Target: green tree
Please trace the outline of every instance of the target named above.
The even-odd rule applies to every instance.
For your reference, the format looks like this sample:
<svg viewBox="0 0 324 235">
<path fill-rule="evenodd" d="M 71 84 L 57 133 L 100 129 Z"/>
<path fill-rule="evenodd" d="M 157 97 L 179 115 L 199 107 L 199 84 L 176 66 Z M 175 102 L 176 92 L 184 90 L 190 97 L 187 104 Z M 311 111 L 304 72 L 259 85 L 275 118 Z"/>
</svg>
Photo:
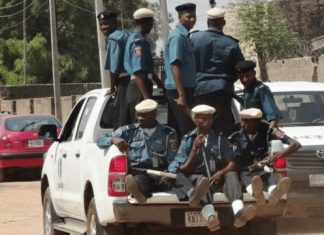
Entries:
<svg viewBox="0 0 324 235">
<path fill-rule="evenodd" d="M 262 2 L 254 0 L 255 1 L 244 1 L 238 6 L 237 13 L 237 19 L 239 23 L 239 35 L 242 40 L 254 48 L 256 53 L 260 70 L 260 76 L 263 81 L 268 81 L 268 75 L 266 66 L 267 62 L 275 59 L 284 58 L 293 52 L 296 46 L 296 42 L 292 33 L 280 9 L 272 3 Z"/>
<path fill-rule="evenodd" d="M 96 17 L 94 7 L 94 0 L 62 0 L 56 1 L 57 17 L 58 41 L 60 79 L 62 83 L 73 82 L 99 82 L 100 80 L 98 51 L 96 25 Z M 28 49 L 27 54 L 27 65 L 28 83 L 48 83 L 52 82 L 51 75 L 51 61 L 49 12 L 48 1 L 43 1 L 27 0 L 27 4 L 26 16 Z M 8 56 L 0 56 L 0 71 L 3 82 L 7 84 L 21 84 L 22 78 L 21 70 L 22 68 L 23 35 L 22 24 L 22 1 L 12 0 L 0 0 L 0 45 L 10 43 L 6 40 L 12 40 L 12 48 L 3 45 L 1 50 L 11 50 Z M 132 29 L 132 14 L 137 8 L 148 5 L 145 0 L 123 0 L 124 4 L 122 9 L 120 0 L 109 0 L 104 2 L 105 8 L 115 10 L 119 15 L 123 10 L 124 20 L 124 26 L 128 29 Z M 39 63 L 39 71 L 33 70 L 35 63 Z M 36 35 L 42 35 L 42 40 L 40 36 L 36 37 Z M 36 40 L 32 44 L 31 40 Z"/>
<path fill-rule="evenodd" d="M 22 83 L 23 73 L 23 41 L 19 39 L 10 39 L 6 40 L 2 39 L 0 41 L 0 78 L 2 78 L 1 83 L 5 85 L 16 85 Z M 27 83 L 31 84 L 36 83 L 45 83 L 51 74 L 51 64 L 50 55 L 48 51 L 45 46 L 47 43 L 46 39 L 40 34 L 38 34 L 30 40 L 27 46 L 27 57 L 28 65 L 27 69 L 28 73 L 27 79 Z M 47 79 L 44 81 L 38 79 L 40 79 Z"/>
</svg>

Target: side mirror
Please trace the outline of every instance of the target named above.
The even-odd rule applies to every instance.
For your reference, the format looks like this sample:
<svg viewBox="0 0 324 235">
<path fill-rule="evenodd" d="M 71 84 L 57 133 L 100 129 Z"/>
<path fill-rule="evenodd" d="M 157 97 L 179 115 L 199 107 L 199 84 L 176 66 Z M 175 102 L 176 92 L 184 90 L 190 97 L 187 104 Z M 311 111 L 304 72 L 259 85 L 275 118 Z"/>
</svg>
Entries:
<svg viewBox="0 0 324 235">
<path fill-rule="evenodd" d="M 56 141 L 57 139 L 57 126 L 53 124 L 48 124 L 40 126 L 38 133 L 38 137 L 45 140 L 51 140 Z"/>
</svg>

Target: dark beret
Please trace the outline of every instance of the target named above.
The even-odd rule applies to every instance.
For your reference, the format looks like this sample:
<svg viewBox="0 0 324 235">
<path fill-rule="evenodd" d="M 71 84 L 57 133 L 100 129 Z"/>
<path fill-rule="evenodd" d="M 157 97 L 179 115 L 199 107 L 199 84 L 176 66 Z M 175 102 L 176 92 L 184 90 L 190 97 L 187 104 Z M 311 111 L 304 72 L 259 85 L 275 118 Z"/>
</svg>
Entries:
<svg viewBox="0 0 324 235">
<path fill-rule="evenodd" d="M 101 12 L 97 15 L 97 19 L 106 19 L 117 18 L 117 14 L 113 11 L 105 11 Z"/>
<path fill-rule="evenodd" d="M 195 11 L 196 9 L 196 5 L 193 3 L 187 3 L 183 4 L 176 6 L 175 10 L 179 13 L 189 11 Z"/>
<path fill-rule="evenodd" d="M 256 63 L 250 60 L 245 60 L 240 62 L 235 65 L 235 70 L 240 73 L 244 73 L 246 72 L 253 71 L 256 66 Z"/>
</svg>

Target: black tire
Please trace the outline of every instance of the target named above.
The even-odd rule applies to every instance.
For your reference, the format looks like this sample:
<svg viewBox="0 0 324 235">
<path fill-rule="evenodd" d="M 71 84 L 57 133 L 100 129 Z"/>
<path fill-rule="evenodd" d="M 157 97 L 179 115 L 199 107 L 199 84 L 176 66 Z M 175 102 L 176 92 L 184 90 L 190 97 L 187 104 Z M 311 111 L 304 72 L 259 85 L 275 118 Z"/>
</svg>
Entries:
<svg viewBox="0 0 324 235">
<path fill-rule="evenodd" d="M 5 172 L 3 171 L 6 171 L 2 168 L 1 170 L 0 168 L 0 183 L 3 182 L 4 182 L 5 178 Z"/>
<path fill-rule="evenodd" d="M 124 235 L 124 226 L 123 224 L 102 226 L 99 222 L 97 212 L 96 210 L 96 206 L 94 198 L 92 198 L 89 205 L 87 213 L 87 235 Z"/>
<path fill-rule="evenodd" d="M 54 231 L 53 223 L 59 219 L 55 212 L 51 199 L 50 192 L 49 188 L 47 188 L 44 195 L 43 200 L 43 229 L 44 235 L 66 235 L 67 233 L 55 230 Z"/>
</svg>

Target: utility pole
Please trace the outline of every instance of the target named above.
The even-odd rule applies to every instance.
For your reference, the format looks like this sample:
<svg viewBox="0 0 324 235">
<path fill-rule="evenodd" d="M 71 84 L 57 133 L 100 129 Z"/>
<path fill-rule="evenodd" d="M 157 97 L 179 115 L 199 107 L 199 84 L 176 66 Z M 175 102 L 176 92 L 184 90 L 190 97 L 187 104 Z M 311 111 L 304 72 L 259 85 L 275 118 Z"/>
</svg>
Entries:
<svg viewBox="0 0 324 235">
<path fill-rule="evenodd" d="M 120 0 L 121 14 L 121 25 L 123 29 L 124 27 L 124 0 Z"/>
<path fill-rule="evenodd" d="M 55 0 L 49 0 L 50 21 L 51 39 L 52 64 L 53 83 L 54 91 L 55 114 L 60 121 L 62 121 L 62 116 L 61 99 L 60 80 L 59 76 L 58 59 L 58 54 L 57 37 L 56 16 L 56 7 Z"/>
<path fill-rule="evenodd" d="M 24 0 L 23 3 L 23 85 L 26 85 L 27 69 L 27 60 L 26 62 L 27 54 L 27 42 L 26 25 L 26 0 Z"/>
<path fill-rule="evenodd" d="M 169 33 L 169 15 L 167 9 L 167 5 L 166 0 L 159 0 L 160 10 L 161 28 L 162 33 L 161 31 L 162 48 L 164 48 L 165 41 L 167 40 Z"/>
<path fill-rule="evenodd" d="M 104 35 L 102 34 L 100 30 L 100 26 L 98 21 L 96 17 L 97 33 L 98 42 L 99 56 L 100 70 L 101 82 L 102 88 L 105 88 L 110 87 L 110 75 L 107 70 L 104 69 L 105 57 L 106 59 L 105 40 Z M 102 0 L 94 0 L 95 6 L 95 10 L 96 16 L 104 9 Z"/>
</svg>

